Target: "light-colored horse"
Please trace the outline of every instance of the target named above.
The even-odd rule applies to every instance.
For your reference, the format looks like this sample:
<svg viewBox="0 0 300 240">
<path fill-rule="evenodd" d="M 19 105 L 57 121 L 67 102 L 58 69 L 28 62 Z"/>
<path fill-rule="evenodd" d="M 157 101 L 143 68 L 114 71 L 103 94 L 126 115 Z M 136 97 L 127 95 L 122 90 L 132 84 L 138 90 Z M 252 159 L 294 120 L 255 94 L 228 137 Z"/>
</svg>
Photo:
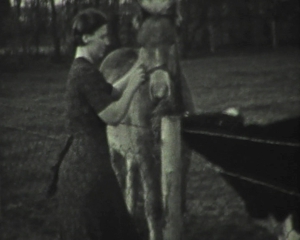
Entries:
<svg viewBox="0 0 300 240">
<path fill-rule="evenodd" d="M 137 180 L 140 176 L 142 186 L 145 214 L 149 231 L 149 240 L 162 240 L 162 225 L 163 223 L 160 180 L 160 121 L 163 116 L 168 115 L 182 114 L 184 110 L 184 98 L 181 90 L 187 86 L 183 81 L 178 59 L 176 44 L 176 35 L 175 28 L 171 20 L 163 16 L 153 16 L 144 21 L 138 33 L 138 38 L 141 48 L 136 50 L 128 48 L 122 48 L 111 53 L 103 62 L 100 69 L 109 83 L 113 83 L 121 76 L 126 73 L 135 61 L 140 61 L 144 66 L 148 80 L 136 92 L 127 115 L 122 123 L 117 127 L 108 126 L 107 130 L 109 144 L 111 149 L 112 163 L 120 184 L 124 186 L 126 202 L 130 213 L 134 214 L 136 208 L 138 189 Z M 122 164 L 126 164 L 125 182 L 122 172 Z M 123 156 L 123 160 L 119 156 Z"/>
</svg>

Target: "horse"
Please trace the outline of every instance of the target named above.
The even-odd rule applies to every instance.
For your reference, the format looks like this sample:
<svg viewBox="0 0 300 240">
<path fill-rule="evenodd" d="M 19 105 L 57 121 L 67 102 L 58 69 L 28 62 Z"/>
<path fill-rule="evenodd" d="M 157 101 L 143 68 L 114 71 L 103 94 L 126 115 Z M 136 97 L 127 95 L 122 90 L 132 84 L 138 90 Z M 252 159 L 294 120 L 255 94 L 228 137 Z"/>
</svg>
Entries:
<svg viewBox="0 0 300 240">
<path fill-rule="evenodd" d="M 162 240 L 163 213 L 160 180 L 160 122 L 162 117 L 168 115 L 181 115 L 186 110 L 184 106 L 191 103 L 191 100 L 186 101 L 190 96 L 187 84 L 180 68 L 179 59 L 176 42 L 176 33 L 174 22 L 168 17 L 164 15 L 150 15 L 142 24 L 138 32 L 137 40 L 140 45 L 140 49 L 126 48 L 122 48 L 114 51 L 107 56 L 100 67 L 100 70 L 109 83 L 113 84 L 116 80 L 126 73 L 136 60 L 141 62 L 145 70 L 146 76 L 148 79 L 137 91 L 134 96 L 128 112 L 124 120 L 117 126 L 108 126 L 107 129 L 108 140 L 111 152 L 112 164 L 120 184 L 125 188 L 125 197 L 128 209 L 131 214 L 135 213 L 136 209 L 138 190 L 137 180 L 140 176 L 143 192 L 144 208 L 150 237 L 149 240 Z M 126 165 L 125 178 L 122 170 L 122 166 Z M 123 160 L 119 160 L 122 155 Z"/>
<path fill-rule="evenodd" d="M 300 204 L 300 197 L 298 177 L 300 150 L 299 134 L 300 132 L 300 117 L 296 118 L 284 120 L 265 125 L 252 124 L 247 126 L 245 123 L 245 117 L 233 108 L 221 113 L 205 113 L 182 118 L 183 139 L 187 143 L 189 147 L 203 156 L 211 163 L 215 165 L 223 178 L 239 195 L 245 204 L 245 207 L 248 214 L 257 223 L 268 229 L 272 234 L 277 236 L 279 240 L 300 240 L 299 230 L 300 226 L 299 222 L 300 216 L 299 208 Z"/>
</svg>

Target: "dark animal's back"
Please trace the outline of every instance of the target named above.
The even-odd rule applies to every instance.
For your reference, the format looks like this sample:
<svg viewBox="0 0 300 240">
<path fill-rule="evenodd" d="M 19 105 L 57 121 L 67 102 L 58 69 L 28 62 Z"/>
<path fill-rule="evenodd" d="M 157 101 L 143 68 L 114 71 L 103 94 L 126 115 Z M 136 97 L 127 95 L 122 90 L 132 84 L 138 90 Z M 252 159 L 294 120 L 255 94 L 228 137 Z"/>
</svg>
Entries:
<svg viewBox="0 0 300 240">
<path fill-rule="evenodd" d="M 261 218 L 267 217 L 270 212 L 279 220 L 283 220 L 290 213 L 300 206 L 299 177 L 299 169 L 300 149 L 299 132 L 300 118 L 292 119 L 263 126 L 254 125 L 244 126 L 242 117 L 232 117 L 220 114 L 205 115 L 194 116 L 184 119 L 183 124 L 183 137 L 193 149 L 206 157 L 208 161 L 220 166 L 224 171 L 223 176 L 226 180 L 239 194 L 244 200 L 249 212 L 252 216 Z M 248 178 L 250 181 L 233 176 L 233 174 Z M 226 172 L 233 173 L 230 177 Z M 269 185 L 274 187 L 267 187 Z"/>
</svg>

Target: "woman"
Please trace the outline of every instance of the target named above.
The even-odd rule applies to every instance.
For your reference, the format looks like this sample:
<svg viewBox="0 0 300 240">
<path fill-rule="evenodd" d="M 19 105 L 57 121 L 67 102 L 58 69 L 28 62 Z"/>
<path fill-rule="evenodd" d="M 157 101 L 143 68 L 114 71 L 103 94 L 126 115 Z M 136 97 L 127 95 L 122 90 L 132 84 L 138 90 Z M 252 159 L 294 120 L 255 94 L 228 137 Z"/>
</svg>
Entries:
<svg viewBox="0 0 300 240">
<path fill-rule="evenodd" d="M 77 47 L 74 61 L 69 72 L 66 91 L 66 127 L 73 140 L 68 152 L 59 169 L 58 190 L 59 209 L 61 225 L 61 237 L 65 240 L 76 240 L 103 239 L 107 240 L 124 239 L 139 239 L 128 212 L 118 183 L 111 166 L 106 131 L 106 124 L 117 125 L 123 119 L 127 112 L 134 93 L 145 80 L 143 69 L 137 64 L 113 86 L 106 82 L 102 74 L 97 70 L 109 42 L 107 31 L 107 21 L 102 13 L 93 9 L 88 9 L 75 16 L 73 27 L 73 37 Z"/>
</svg>

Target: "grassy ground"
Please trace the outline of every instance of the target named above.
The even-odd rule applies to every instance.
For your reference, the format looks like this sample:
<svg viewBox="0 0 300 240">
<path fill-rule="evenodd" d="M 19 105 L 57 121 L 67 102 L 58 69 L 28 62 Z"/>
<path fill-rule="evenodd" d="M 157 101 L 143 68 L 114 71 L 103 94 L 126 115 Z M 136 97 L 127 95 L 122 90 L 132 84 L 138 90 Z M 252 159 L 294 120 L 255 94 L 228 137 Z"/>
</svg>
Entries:
<svg viewBox="0 0 300 240">
<path fill-rule="evenodd" d="M 63 92 L 67 74 L 67 67 L 38 67 L 34 70 L 1 74 L 0 91 L 0 137 L 2 220 L 1 239 L 8 240 L 44 240 L 57 238 L 57 227 L 54 216 L 56 202 L 45 199 L 45 192 L 51 178 L 50 168 L 55 162 L 56 157 L 61 148 L 64 141 L 64 136 L 62 130 Z M 197 112 L 211 112 L 223 110 L 228 107 L 237 107 L 246 118 L 247 123 L 256 123 L 263 124 L 300 115 L 300 64 L 299 49 L 290 49 L 271 53 L 241 54 L 232 54 L 228 56 L 212 56 L 184 61 L 182 65 L 192 90 L 194 100 L 196 104 Z M 258 225 L 246 215 L 243 203 L 237 194 L 221 177 L 208 167 L 207 161 L 194 153 L 189 171 L 187 196 L 188 200 L 187 208 L 188 212 L 185 217 L 185 232 L 187 240 L 232 240 L 245 239 L 262 240 L 275 239 L 274 235 Z"/>
</svg>

